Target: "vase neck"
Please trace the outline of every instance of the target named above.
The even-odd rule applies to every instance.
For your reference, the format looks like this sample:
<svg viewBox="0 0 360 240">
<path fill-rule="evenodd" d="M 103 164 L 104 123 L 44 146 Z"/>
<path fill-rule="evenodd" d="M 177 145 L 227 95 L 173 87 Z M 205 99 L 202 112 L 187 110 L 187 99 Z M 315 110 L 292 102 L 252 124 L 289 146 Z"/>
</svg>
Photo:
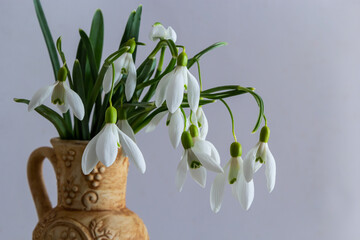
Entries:
<svg viewBox="0 0 360 240">
<path fill-rule="evenodd" d="M 58 190 L 58 207 L 76 210 L 120 210 L 126 206 L 126 192 L 127 176 L 129 163 L 127 158 L 123 156 L 120 148 L 118 154 L 116 161 L 109 167 L 105 167 L 100 161 L 89 175 L 83 175 L 81 168 L 81 161 L 82 155 L 88 141 L 67 141 L 53 138 L 52 142 L 57 159 L 56 167 L 56 171 Z"/>
</svg>

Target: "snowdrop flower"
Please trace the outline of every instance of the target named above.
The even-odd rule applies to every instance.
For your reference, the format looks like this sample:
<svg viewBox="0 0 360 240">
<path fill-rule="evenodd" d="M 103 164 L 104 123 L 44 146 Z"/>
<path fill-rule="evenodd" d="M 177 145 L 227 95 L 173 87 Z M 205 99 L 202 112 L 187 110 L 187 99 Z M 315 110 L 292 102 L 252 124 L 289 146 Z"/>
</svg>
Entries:
<svg viewBox="0 0 360 240">
<path fill-rule="evenodd" d="M 118 128 L 135 142 L 136 142 L 135 136 L 134 132 L 132 128 L 127 120 L 127 115 L 126 111 L 122 110 L 121 109 L 119 119 L 117 123 Z"/>
<path fill-rule="evenodd" d="M 199 102 L 200 92 L 199 85 L 195 77 L 191 74 L 187 68 L 187 63 L 188 59 L 186 53 L 183 51 L 178 57 L 177 62 L 177 66 L 170 72 L 163 77 L 160 81 L 157 87 L 155 94 L 155 103 L 157 107 L 161 106 L 165 100 L 169 111 L 173 113 L 179 108 L 183 100 L 184 91 L 186 85 L 188 96 L 188 100 L 190 107 L 192 111 L 196 112 L 198 107 Z"/>
<path fill-rule="evenodd" d="M 176 42 L 177 38 L 176 32 L 169 26 L 166 30 L 165 27 L 160 23 L 158 22 L 153 25 L 149 35 L 150 40 L 155 41 L 164 39 L 167 40 L 171 40 L 174 42 Z"/>
<path fill-rule="evenodd" d="M 134 141 L 117 127 L 115 123 L 117 119 L 117 112 L 114 107 L 110 106 L 106 111 L 105 120 L 106 123 L 102 130 L 92 139 L 90 141 L 86 147 L 82 156 L 82 170 L 85 175 L 89 174 L 92 171 L 99 161 L 103 163 L 107 167 L 111 166 L 116 159 L 118 152 L 118 148 L 122 147 L 124 154 L 131 160 L 132 160 L 141 172 L 144 173 L 146 169 L 146 165 L 142 154 L 140 150 Z"/>
<path fill-rule="evenodd" d="M 135 50 L 136 44 L 134 39 L 131 39 L 125 44 L 131 48 L 126 53 L 122 54 L 119 58 L 114 61 L 115 74 L 114 79 L 114 86 L 116 86 L 122 78 L 123 74 L 127 75 L 125 86 L 125 94 L 127 101 L 130 101 L 134 93 L 136 86 L 136 81 L 137 77 L 136 68 L 133 59 L 132 54 Z M 105 93 L 110 92 L 112 84 L 113 74 L 113 68 L 111 65 L 107 70 L 104 77 L 103 84 L 103 88 Z"/>
<path fill-rule="evenodd" d="M 154 116 L 154 117 L 149 123 L 146 129 L 146 132 L 150 132 L 153 131 L 160 122 L 163 117 L 167 114 L 168 114 L 167 125 L 168 123 L 168 132 L 171 143 L 174 148 L 177 148 L 180 142 L 182 133 L 184 129 L 184 119 L 183 114 L 182 114 L 180 109 L 177 109 L 173 114 L 168 111 L 165 111 L 161 112 Z"/>
<path fill-rule="evenodd" d="M 245 178 L 248 182 L 253 179 L 253 175 L 264 163 L 266 168 L 265 173 L 267 181 L 267 187 L 270 194 L 273 190 L 275 185 L 276 175 L 276 165 L 275 160 L 268 146 L 268 141 L 270 134 L 270 129 L 265 125 L 261 130 L 259 142 L 249 151 L 245 158 L 244 167 L 244 172 Z"/>
<path fill-rule="evenodd" d="M 129 137 L 135 142 L 136 142 L 135 136 L 134 132 L 132 128 L 126 119 L 121 119 L 123 120 L 118 120 L 117 125 L 119 129 Z"/>
<path fill-rule="evenodd" d="M 199 127 L 200 131 L 199 135 L 201 139 L 205 139 L 207 135 L 208 131 L 208 121 L 203 110 L 201 106 L 197 109 L 196 113 L 192 112 L 191 119 L 194 123 L 195 122 L 198 127 Z"/>
<path fill-rule="evenodd" d="M 243 160 L 241 157 L 241 145 L 237 142 L 232 143 L 230 148 L 231 158 L 225 167 L 224 172 L 217 175 L 211 187 L 210 194 L 210 204 L 212 211 L 216 213 L 220 210 L 222 202 L 227 175 L 229 184 L 232 185 L 232 190 L 233 194 L 237 199 L 245 210 L 249 209 L 253 201 L 254 197 L 254 184 L 252 180 L 249 182 L 246 181 L 243 172 Z"/>
<path fill-rule="evenodd" d="M 220 165 L 220 159 L 218 154 L 216 150 L 213 145 L 206 141 L 199 139 L 194 142 L 192 136 L 188 131 L 184 131 L 181 138 L 181 141 L 184 148 L 184 152 L 181 160 L 177 168 L 176 181 L 176 185 L 179 192 L 181 192 L 184 183 L 186 178 L 187 171 L 189 170 L 192 177 L 200 186 L 204 188 L 206 183 L 206 169 L 216 172 L 220 173 L 224 172 Z M 191 125 L 195 127 L 197 126 Z"/>
<path fill-rule="evenodd" d="M 67 71 L 65 67 L 61 67 L 58 73 L 57 80 L 54 85 L 44 87 L 38 90 L 31 99 L 28 106 L 28 111 L 32 111 L 39 106 L 51 95 L 51 100 L 54 105 L 55 103 L 62 113 L 66 113 L 70 108 L 74 114 L 79 120 L 83 119 L 85 113 L 83 104 L 81 99 L 78 94 L 65 84 L 66 79 L 67 75 Z"/>
</svg>

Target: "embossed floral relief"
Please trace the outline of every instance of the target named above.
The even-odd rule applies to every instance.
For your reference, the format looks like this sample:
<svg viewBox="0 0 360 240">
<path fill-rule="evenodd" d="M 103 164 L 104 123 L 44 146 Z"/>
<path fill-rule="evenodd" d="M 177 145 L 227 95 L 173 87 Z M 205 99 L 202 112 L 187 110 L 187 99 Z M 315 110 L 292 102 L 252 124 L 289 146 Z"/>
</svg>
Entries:
<svg viewBox="0 0 360 240">
<path fill-rule="evenodd" d="M 90 224 L 89 229 L 91 234 L 94 239 L 95 240 L 114 240 L 118 239 L 116 236 L 117 234 L 114 235 L 112 231 L 106 228 L 106 227 L 103 221 L 101 220 L 98 221 L 95 219 L 90 222 Z"/>
<path fill-rule="evenodd" d="M 76 197 L 77 193 L 79 192 L 79 188 L 77 184 L 76 186 L 74 183 L 74 178 L 71 178 L 67 179 L 65 183 L 64 183 L 62 187 L 64 199 L 65 199 L 65 203 L 68 205 L 71 205 Z"/>
<path fill-rule="evenodd" d="M 67 151 L 67 154 L 63 155 L 62 158 L 65 163 L 66 168 L 67 167 L 71 167 L 72 166 L 72 162 L 75 158 L 76 152 L 73 150 L 71 149 Z"/>
<path fill-rule="evenodd" d="M 100 185 L 101 181 L 103 178 L 102 173 L 103 175 L 106 170 L 105 166 L 99 166 L 101 167 L 96 166 L 89 175 L 86 176 L 86 178 L 89 183 L 89 187 L 92 188 L 98 188 Z"/>
</svg>

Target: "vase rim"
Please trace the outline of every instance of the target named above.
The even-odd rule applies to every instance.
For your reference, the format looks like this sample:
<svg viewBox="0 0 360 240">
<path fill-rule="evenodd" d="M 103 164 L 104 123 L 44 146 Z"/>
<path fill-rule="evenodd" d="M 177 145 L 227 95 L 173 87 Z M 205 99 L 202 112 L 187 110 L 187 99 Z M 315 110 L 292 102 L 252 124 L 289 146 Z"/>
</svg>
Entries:
<svg viewBox="0 0 360 240">
<path fill-rule="evenodd" d="M 72 139 L 68 140 L 66 139 L 62 139 L 58 137 L 54 137 L 56 138 L 51 138 L 50 141 L 53 146 L 58 145 L 64 145 L 62 144 L 71 145 L 82 145 L 84 146 L 88 144 L 89 140 L 76 140 Z"/>
</svg>

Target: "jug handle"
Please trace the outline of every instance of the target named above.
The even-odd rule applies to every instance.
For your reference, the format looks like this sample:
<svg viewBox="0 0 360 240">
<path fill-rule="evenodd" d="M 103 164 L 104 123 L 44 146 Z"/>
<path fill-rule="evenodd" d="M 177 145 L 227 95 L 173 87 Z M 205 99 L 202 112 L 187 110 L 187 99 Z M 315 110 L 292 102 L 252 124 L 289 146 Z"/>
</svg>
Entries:
<svg viewBox="0 0 360 240">
<path fill-rule="evenodd" d="M 33 151 L 30 156 L 28 162 L 27 169 L 27 173 L 28 181 L 33 198 L 37 212 L 38 218 L 40 219 L 48 212 L 52 209 L 52 205 L 49 199 L 47 191 L 44 182 L 42 168 L 44 159 L 47 158 L 51 163 L 55 170 L 56 164 L 56 157 L 54 149 L 49 147 L 42 147 Z"/>
</svg>

